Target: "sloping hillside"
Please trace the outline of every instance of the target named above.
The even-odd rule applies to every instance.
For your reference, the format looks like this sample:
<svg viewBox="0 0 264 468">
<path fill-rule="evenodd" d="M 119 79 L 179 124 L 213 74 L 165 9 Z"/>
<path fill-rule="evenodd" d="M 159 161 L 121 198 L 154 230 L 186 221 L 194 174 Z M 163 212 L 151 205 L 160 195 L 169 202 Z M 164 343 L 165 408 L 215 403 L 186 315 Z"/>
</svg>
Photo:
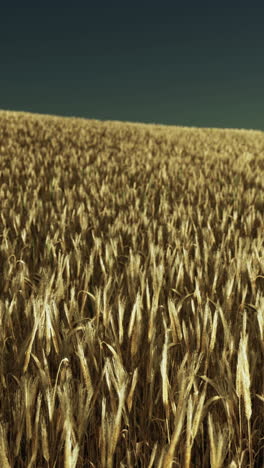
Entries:
<svg viewBox="0 0 264 468">
<path fill-rule="evenodd" d="M 243 130 L 173 127 L 50 116 L 0 110 L 0 343 L 0 467 L 54 466 L 59 467 L 173 467 L 246 466 L 263 467 L 264 387 L 264 132 Z"/>
</svg>

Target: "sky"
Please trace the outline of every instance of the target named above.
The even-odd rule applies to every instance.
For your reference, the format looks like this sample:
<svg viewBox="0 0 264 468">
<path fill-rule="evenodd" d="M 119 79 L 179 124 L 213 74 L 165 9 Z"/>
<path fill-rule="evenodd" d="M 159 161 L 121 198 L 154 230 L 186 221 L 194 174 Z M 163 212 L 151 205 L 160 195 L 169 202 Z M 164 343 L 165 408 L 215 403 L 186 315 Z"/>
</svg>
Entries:
<svg viewBox="0 0 264 468">
<path fill-rule="evenodd" d="M 251 1 L 192 1 L 123 1 L 103 0 L 99 2 L 62 2 L 56 6 L 56 2 L 6 2 L 6 6 L 1 6 L 0 25 L 0 109 L 102 120 L 112 120 L 196 127 L 236 128 L 264 130 L 264 3 Z"/>
</svg>

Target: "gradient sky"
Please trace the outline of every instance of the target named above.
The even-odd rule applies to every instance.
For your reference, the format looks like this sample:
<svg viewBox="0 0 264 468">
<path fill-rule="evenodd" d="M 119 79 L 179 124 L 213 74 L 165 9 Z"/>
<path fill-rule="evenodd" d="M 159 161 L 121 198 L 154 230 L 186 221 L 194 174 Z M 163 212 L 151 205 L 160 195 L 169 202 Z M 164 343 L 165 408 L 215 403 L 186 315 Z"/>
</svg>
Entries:
<svg viewBox="0 0 264 468">
<path fill-rule="evenodd" d="M 227 1 L 208 1 L 190 0 L 186 3 L 178 1 L 103 1 L 62 3 L 60 7 L 47 2 L 10 2 L 10 6 L 1 6 L 0 23 L 0 109 L 104 120 L 115 120 L 185 126 L 227 128 L 238 128 L 264 130 L 264 6 L 261 2 Z"/>
</svg>

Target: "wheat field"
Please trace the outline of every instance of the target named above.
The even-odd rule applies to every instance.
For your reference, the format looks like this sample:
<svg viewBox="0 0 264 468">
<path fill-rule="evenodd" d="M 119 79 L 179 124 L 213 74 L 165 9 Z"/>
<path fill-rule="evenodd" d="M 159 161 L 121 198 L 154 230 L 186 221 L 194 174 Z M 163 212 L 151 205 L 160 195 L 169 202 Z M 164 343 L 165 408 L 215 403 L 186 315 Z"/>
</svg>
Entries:
<svg viewBox="0 0 264 468">
<path fill-rule="evenodd" d="M 0 115 L 0 463 L 1 468 L 65 467 L 228 468 L 264 467 L 264 132 L 249 130 L 176 127 L 70 118 L 1 110 Z"/>
</svg>

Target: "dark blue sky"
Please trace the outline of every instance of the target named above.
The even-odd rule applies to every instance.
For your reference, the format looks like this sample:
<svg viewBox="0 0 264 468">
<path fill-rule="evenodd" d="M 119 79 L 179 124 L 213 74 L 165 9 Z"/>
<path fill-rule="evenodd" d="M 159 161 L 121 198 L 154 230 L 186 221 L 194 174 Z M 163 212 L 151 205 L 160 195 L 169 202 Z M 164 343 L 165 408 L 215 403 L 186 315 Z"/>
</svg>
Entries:
<svg viewBox="0 0 264 468">
<path fill-rule="evenodd" d="M 104 1 L 98 2 L 71 2 L 72 6 L 38 2 L 20 2 L 1 7 L 0 22 L 0 109 L 105 120 L 114 120 L 186 126 L 253 129 L 264 130 L 264 6 L 263 2 L 188 1 L 185 6 L 179 1 L 162 2 L 148 1 Z"/>
</svg>

